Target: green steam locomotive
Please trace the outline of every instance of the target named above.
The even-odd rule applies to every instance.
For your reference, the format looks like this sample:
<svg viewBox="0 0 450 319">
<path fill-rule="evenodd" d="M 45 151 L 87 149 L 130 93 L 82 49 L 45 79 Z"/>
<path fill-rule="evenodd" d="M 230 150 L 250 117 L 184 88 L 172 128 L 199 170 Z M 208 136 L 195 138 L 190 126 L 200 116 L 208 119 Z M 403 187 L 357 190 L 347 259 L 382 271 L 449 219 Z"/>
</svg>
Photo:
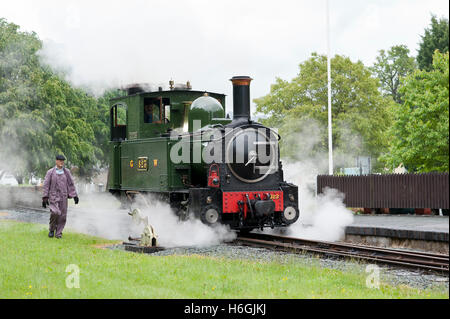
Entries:
<svg viewBox="0 0 450 319">
<path fill-rule="evenodd" d="M 144 85 L 131 85 L 126 88 L 128 94 L 111 100 L 110 117 L 110 165 L 107 187 L 108 191 L 124 200 L 133 199 L 136 194 L 152 194 L 160 200 L 168 202 L 175 213 L 184 219 L 194 215 L 208 225 L 227 224 L 233 229 L 246 230 L 256 228 L 289 226 L 299 218 L 297 186 L 284 181 L 278 146 L 279 136 L 277 132 L 250 119 L 250 76 L 236 76 L 231 79 L 233 86 L 233 118 L 225 117 L 225 94 L 192 90 L 189 82 L 182 86 L 174 86 L 171 80 L 169 89 L 164 90 L 160 87 L 154 90 Z"/>
</svg>

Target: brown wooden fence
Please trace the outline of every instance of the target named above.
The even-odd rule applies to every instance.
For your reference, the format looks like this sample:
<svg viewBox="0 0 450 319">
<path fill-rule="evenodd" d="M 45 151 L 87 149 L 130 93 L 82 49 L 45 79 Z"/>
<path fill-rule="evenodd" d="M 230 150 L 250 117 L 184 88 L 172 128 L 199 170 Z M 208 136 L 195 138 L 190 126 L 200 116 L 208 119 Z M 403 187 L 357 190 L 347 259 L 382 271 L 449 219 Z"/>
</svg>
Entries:
<svg viewBox="0 0 450 319">
<path fill-rule="evenodd" d="M 386 208 L 416 208 L 449 209 L 449 173 L 425 173 L 423 174 L 399 174 L 377 175 L 351 176 L 339 176 L 321 175 L 317 176 L 317 193 L 322 193 L 326 187 L 337 189 L 346 195 L 344 201 L 347 207 Z"/>
</svg>

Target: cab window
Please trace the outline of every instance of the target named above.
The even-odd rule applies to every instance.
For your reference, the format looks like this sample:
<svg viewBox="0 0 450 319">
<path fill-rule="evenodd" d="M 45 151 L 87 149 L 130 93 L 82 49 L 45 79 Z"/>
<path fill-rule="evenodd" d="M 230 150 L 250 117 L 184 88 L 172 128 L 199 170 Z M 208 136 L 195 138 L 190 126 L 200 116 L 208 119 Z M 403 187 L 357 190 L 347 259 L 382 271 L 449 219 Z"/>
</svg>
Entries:
<svg viewBox="0 0 450 319">
<path fill-rule="evenodd" d="M 144 123 L 161 123 L 161 117 L 162 119 L 161 112 L 162 112 L 161 107 L 161 103 L 160 99 L 145 99 L 144 102 Z"/>
<path fill-rule="evenodd" d="M 170 98 L 165 98 L 160 97 L 158 98 L 144 98 L 144 123 L 164 123 L 166 124 L 170 122 Z"/>
</svg>

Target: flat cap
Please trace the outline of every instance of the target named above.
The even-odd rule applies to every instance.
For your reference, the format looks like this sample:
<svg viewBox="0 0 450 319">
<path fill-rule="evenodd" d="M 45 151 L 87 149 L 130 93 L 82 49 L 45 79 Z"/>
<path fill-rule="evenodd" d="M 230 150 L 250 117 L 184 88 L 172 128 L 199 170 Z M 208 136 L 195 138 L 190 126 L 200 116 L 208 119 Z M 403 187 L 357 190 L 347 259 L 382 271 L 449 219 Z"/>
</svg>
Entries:
<svg viewBox="0 0 450 319">
<path fill-rule="evenodd" d="M 60 154 L 56 156 L 56 160 L 63 160 L 63 161 L 67 159 L 62 155 Z"/>
</svg>

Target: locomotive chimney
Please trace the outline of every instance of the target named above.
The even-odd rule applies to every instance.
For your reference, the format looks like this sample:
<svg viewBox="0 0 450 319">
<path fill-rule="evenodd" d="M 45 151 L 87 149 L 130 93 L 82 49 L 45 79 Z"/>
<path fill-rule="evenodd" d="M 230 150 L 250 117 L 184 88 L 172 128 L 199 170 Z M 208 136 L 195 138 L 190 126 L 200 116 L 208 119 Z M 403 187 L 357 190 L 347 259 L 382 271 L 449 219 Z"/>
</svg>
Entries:
<svg viewBox="0 0 450 319">
<path fill-rule="evenodd" d="M 251 78 L 247 76 L 235 76 L 231 79 L 233 86 L 233 120 L 245 120 L 250 121 L 250 84 Z"/>
</svg>

